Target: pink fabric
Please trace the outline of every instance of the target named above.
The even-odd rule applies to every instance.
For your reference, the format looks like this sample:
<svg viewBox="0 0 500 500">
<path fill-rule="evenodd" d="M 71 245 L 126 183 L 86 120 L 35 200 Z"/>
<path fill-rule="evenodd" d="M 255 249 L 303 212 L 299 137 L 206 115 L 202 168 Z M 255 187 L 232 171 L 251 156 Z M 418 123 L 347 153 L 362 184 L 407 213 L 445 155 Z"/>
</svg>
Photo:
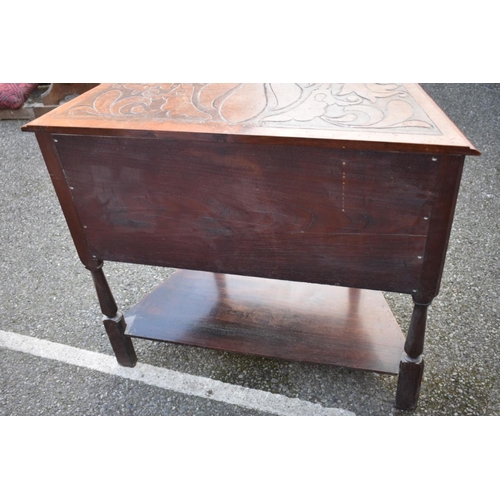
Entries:
<svg viewBox="0 0 500 500">
<path fill-rule="evenodd" d="M 23 105 L 33 91 L 38 87 L 38 83 L 0 83 L 0 109 L 18 109 Z"/>
</svg>

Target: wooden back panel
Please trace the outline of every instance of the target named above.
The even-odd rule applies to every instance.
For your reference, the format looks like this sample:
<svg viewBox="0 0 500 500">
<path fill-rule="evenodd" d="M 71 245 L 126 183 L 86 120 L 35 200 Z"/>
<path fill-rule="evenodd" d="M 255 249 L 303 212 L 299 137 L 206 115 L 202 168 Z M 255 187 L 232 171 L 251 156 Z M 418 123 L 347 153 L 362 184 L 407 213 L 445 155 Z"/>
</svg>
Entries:
<svg viewBox="0 0 500 500">
<path fill-rule="evenodd" d="M 411 293 L 419 287 L 433 204 L 439 196 L 439 157 L 416 153 L 387 153 L 300 146 L 140 138 L 55 135 L 55 147 L 92 255 L 99 259 L 244 275 Z"/>
</svg>

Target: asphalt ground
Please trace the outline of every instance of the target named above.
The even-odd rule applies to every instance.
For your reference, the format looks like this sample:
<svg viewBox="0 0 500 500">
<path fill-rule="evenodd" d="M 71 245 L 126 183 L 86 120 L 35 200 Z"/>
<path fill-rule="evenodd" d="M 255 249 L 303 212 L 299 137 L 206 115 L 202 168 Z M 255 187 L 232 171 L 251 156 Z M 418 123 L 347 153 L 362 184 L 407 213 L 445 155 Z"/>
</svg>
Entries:
<svg viewBox="0 0 500 500">
<path fill-rule="evenodd" d="M 113 354 L 103 328 L 91 278 L 78 259 L 34 135 L 19 131 L 25 121 L 0 121 L 0 236 L 0 415 L 273 415 L 286 414 L 329 415 L 342 414 L 369 415 L 500 415 L 499 367 L 500 281 L 499 265 L 500 163 L 500 84 L 426 84 L 422 86 L 483 154 L 467 158 L 440 292 L 430 309 L 424 354 L 426 365 L 418 408 L 411 413 L 394 410 L 396 377 L 327 366 L 282 361 L 148 341 L 134 340 L 145 378 L 141 379 L 109 364 Z M 126 310 L 167 277 L 173 270 L 107 262 L 104 268 L 120 309 Z M 411 298 L 402 294 L 385 294 L 403 331 L 407 330 L 412 309 Z"/>
</svg>

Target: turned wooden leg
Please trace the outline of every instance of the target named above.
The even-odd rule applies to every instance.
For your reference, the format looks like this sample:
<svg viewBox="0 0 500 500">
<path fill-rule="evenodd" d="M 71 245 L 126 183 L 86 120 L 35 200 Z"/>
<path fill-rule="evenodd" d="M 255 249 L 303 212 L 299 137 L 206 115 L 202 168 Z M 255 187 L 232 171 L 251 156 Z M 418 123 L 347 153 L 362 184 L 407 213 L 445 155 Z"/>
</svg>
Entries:
<svg viewBox="0 0 500 500">
<path fill-rule="evenodd" d="M 124 335 L 126 324 L 123 314 L 119 311 L 105 276 L 102 270 L 102 261 L 93 269 L 89 269 L 91 273 L 103 316 L 103 322 L 118 363 L 123 366 L 132 367 L 137 363 L 137 357 L 131 339 Z"/>
<path fill-rule="evenodd" d="M 400 363 L 398 383 L 396 397 L 396 408 L 403 410 L 414 410 L 417 405 L 424 367 L 423 352 L 428 304 L 420 304 L 415 302 L 408 334 L 406 339 L 403 356 Z"/>
</svg>

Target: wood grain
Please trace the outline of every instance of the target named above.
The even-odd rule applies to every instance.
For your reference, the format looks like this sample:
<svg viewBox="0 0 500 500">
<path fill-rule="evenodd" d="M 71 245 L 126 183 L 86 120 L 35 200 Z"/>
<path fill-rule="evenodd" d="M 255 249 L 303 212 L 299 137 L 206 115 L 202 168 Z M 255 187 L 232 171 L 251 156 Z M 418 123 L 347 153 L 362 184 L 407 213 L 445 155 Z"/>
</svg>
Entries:
<svg viewBox="0 0 500 500">
<path fill-rule="evenodd" d="M 55 136 L 56 145 L 91 252 L 97 259 L 121 261 L 189 269 L 405 292 L 410 292 L 418 286 L 430 215 L 434 198 L 438 162 L 428 155 L 386 154 L 350 151 L 333 152 L 322 148 L 282 147 L 234 144 L 186 143 L 178 141 L 66 136 Z"/>
<path fill-rule="evenodd" d="M 216 140 L 243 142 L 267 140 L 274 143 L 303 140 L 309 145 L 315 143 L 321 147 L 457 154 L 480 154 L 477 150 L 419 86 L 412 84 L 103 84 L 27 125 L 23 130 L 78 134 L 114 135 L 140 137 L 167 137 L 188 140 L 214 140 L 215 136 L 222 136 Z"/>
<path fill-rule="evenodd" d="M 421 281 L 418 292 L 414 294 L 414 299 L 419 303 L 429 303 L 438 295 L 447 252 L 448 245 L 464 163 L 464 156 L 444 156 L 440 159 L 436 184 L 438 195 L 433 205 L 429 226 L 429 235 L 427 240 L 421 277 Z"/>
<path fill-rule="evenodd" d="M 481 154 L 417 84 L 104 84 L 26 125 L 22 130 L 35 131 L 79 255 L 85 265 L 93 274 L 103 313 L 105 326 L 119 362 L 132 367 L 136 360 L 130 336 L 168 341 L 264 356 L 337 365 L 396 374 L 402 347 L 402 335 L 381 294 L 359 288 L 411 293 L 416 305 L 400 368 L 396 407 L 410 410 L 416 407 L 422 378 L 426 309 L 439 290 L 465 155 Z M 101 272 L 102 260 L 184 268 L 128 312 L 128 331 Z"/>
<path fill-rule="evenodd" d="M 397 373 L 404 339 L 397 322 L 380 292 L 236 276 L 179 270 L 126 314 L 127 328 L 126 335 L 137 337 L 284 359 L 328 364 L 386 373 Z"/>
<path fill-rule="evenodd" d="M 84 266 L 91 271 L 97 270 L 103 264 L 97 261 L 92 255 L 87 243 L 84 229 L 79 218 L 78 212 L 73 202 L 70 188 L 67 183 L 65 177 L 55 146 L 54 138 L 50 134 L 44 133 L 37 133 L 36 137 L 47 168 L 53 185 L 64 215 L 79 257 Z"/>
</svg>

